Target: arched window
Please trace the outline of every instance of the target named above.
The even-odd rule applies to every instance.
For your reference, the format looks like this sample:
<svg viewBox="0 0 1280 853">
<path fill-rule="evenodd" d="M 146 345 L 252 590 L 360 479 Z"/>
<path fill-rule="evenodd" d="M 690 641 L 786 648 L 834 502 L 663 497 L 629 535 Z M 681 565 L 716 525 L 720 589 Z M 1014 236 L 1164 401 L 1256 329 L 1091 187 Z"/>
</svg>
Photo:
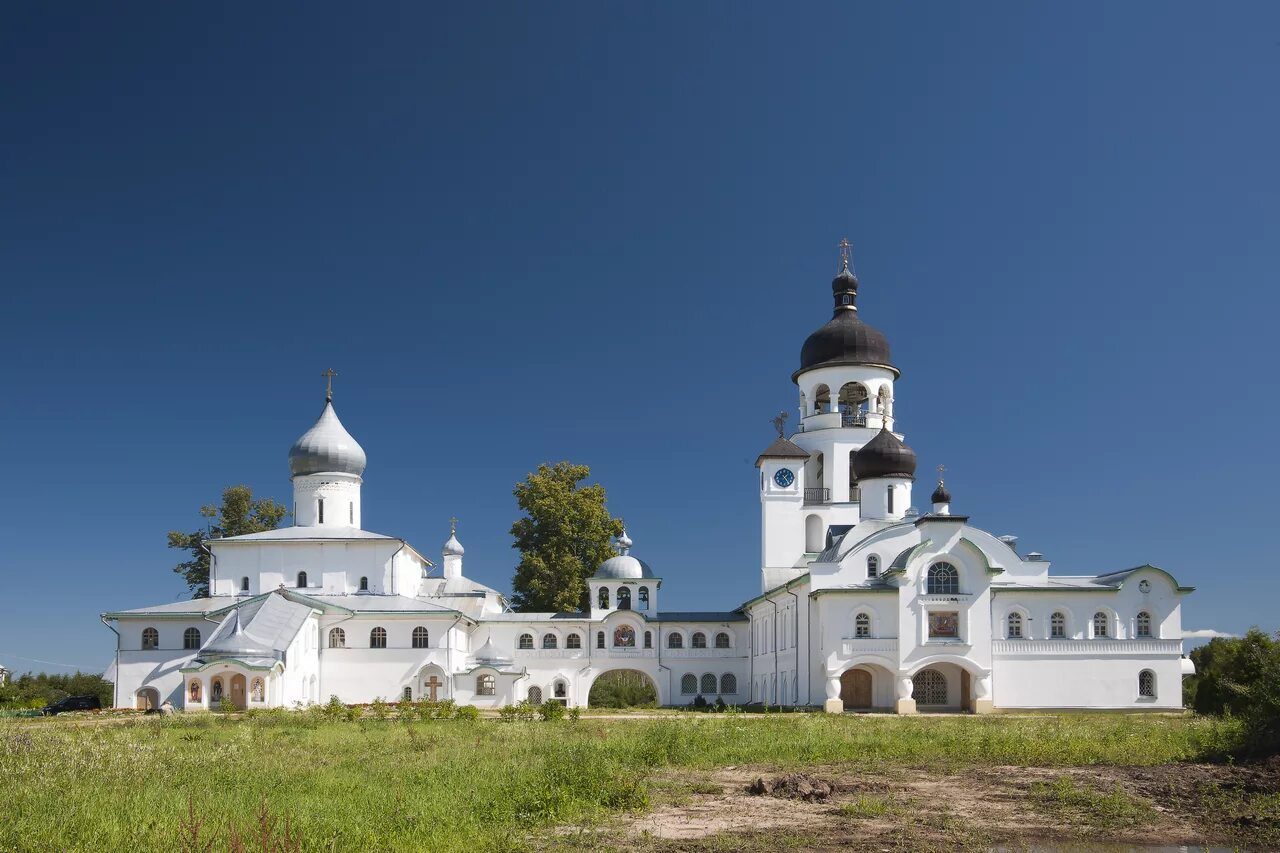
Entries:
<svg viewBox="0 0 1280 853">
<path fill-rule="evenodd" d="M 387 633 L 385 629 L 381 627 L 376 627 L 371 630 L 370 637 L 370 647 L 382 649 L 387 647 Z"/>
<path fill-rule="evenodd" d="M 608 609 L 609 605 L 609 590 L 605 587 L 600 587 L 598 591 L 598 605 L 600 609 Z"/>
<path fill-rule="evenodd" d="M 715 637 L 715 648 L 720 649 L 726 649 L 730 648 L 730 638 L 727 632 L 718 632 Z"/>
<path fill-rule="evenodd" d="M 305 571 L 301 571 L 297 573 L 296 588 L 307 588 L 307 575 Z"/>
<path fill-rule="evenodd" d="M 1050 637 L 1056 639 L 1061 639 L 1066 637 L 1065 626 L 1066 622 L 1064 614 L 1060 611 L 1056 611 L 1051 615 L 1050 622 Z"/>
<path fill-rule="evenodd" d="M 242 592 L 249 592 L 249 578 L 245 576 L 241 578 L 240 588 Z"/>
<path fill-rule="evenodd" d="M 723 695 L 732 695 L 736 694 L 737 690 L 736 676 L 731 673 L 721 675 L 720 684 L 720 693 Z"/>
<path fill-rule="evenodd" d="M 558 648 L 558 637 L 552 633 L 543 634 L 542 641 L 542 648 L 553 650 Z"/>
<path fill-rule="evenodd" d="M 333 627 L 329 632 L 329 648 L 345 648 L 345 630 L 339 627 Z"/>
<path fill-rule="evenodd" d="M 606 640 L 605 639 L 605 631 L 598 631 L 596 637 L 596 649 L 604 649 Z"/>
<path fill-rule="evenodd" d="M 141 646 L 143 650 L 152 650 L 158 648 L 159 639 L 158 630 L 153 627 L 147 627 L 143 629 L 141 637 Z"/>
<path fill-rule="evenodd" d="M 528 691 L 527 698 L 529 703 L 533 705 L 541 705 L 543 701 L 542 689 L 537 686 L 531 686 Z"/>
<path fill-rule="evenodd" d="M 496 679 L 494 675 L 488 674 L 477 676 L 476 683 L 476 694 L 482 696 L 494 696 L 496 693 Z"/>
<path fill-rule="evenodd" d="M 617 602 L 617 609 L 622 609 L 627 610 L 631 609 L 631 590 L 627 587 L 620 587 L 617 592 L 616 596 Z"/>
<path fill-rule="evenodd" d="M 707 646 L 705 633 L 700 632 L 694 632 L 691 639 L 691 648 L 705 649 Z"/>
<path fill-rule="evenodd" d="M 367 576 L 361 576 L 359 583 L 359 591 L 369 591 L 369 584 Z"/>
<path fill-rule="evenodd" d="M 830 392 L 828 386 L 821 384 L 814 388 L 814 403 L 813 414 L 820 414 L 826 411 L 830 408 Z"/>
<path fill-rule="evenodd" d="M 939 671 L 932 669 L 923 669 L 914 676 L 912 698 L 920 705 L 947 705 L 947 685 L 945 677 Z"/>
<path fill-rule="evenodd" d="M 518 644 L 518 648 L 522 650 L 532 650 L 534 647 L 534 642 L 533 635 L 529 633 L 522 633 L 519 637 Z"/>
<path fill-rule="evenodd" d="M 711 674 L 704 674 L 701 679 L 701 693 L 707 696 L 712 696 L 717 694 L 717 679 L 715 675 Z"/>
<path fill-rule="evenodd" d="M 867 578 L 877 578 L 879 574 L 879 569 L 880 561 L 878 556 L 873 554 L 867 557 Z"/>
<path fill-rule="evenodd" d="M 412 632 L 412 648 L 429 648 L 429 634 L 427 629 L 422 626 L 416 626 Z"/>
<path fill-rule="evenodd" d="M 1109 636 L 1109 622 L 1108 615 L 1103 611 L 1097 611 L 1093 617 L 1093 626 L 1094 636 L 1098 638 L 1105 638 Z"/>
<path fill-rule="evenodd" d="M 577 633 L 569 633 L 566 638 L 566 649 L 581 649 L 581 636 Z"/>
<path fill-rule="evenodd" d="M 1150 638 L 1152 635 L 1152 622 L 1150 614 L 1146 611 L 1142 611 L 1137 614 L 1136 621 L 1136 636 L 1140 638 Z"/>
<path fill-rule="evenodd" d="M 1151 670 L 1143 670 L 1139 673 L 1138 680 L 1138 694 L 1140 698 L 1156 698 L 1156 690 L 1155 673 Z"/>
<path fill-rule="evenodd" d="M 823 551 L 826 544 L 825 534 L 826 528 L 820 516 L 814 514 L 807 517 L 805 524 L 805 549 L 807 553 L 815 554 Z"/>
<path fill-rule="evenodd" d="M 840 388 L 838 399 L 838 407 L 842 417 L 842 426 L 846 427 L 865 426 L 866 422 L 865 416 L 868 400 L 867 388 L 859 383 L 847 383 Z"/>
<path fill-rule="evenodd" d="M 643 638 L 643 647 L 646 649 L 652 649 L 652 631 L 645 630 Z"/>
<path fill-rule="evenodd" d="M 1021 613 L 1015 611 L 1008 614 L 1007 619 L 1007 639 L 1023 639 L 1023 618 Z"/>
<path fill-rule="evenodd" d="M 640 586 L 638 589 L 638 594 L 637 598 L 638 602 L 638 607 L 643 610 L 648 610 L 650 603 L 650 597 L 649 588 L 646 586 Z"/>
<path fill-rule="evenodd" d="M 946 562 L 938 562 L 929 568 L 927 578 L 927 593 L 933 595 L 959 594 L 958 582 L 959 574 L 955 566 Z"/>
<path fill-rule="evenodd" d="M 183 648 L 188 650 L 193 649 L 199 649 L 201 644 L 201 632 L 196 628 L 192 627 L 185 630 L 183 636 Z"/>
<path fill-rule="evenodd" d="M 697 676 L 690 674 L 684 674 L 681 679 L 681 693 L 685 695 L 693 695 L 697 693 L 698 685 L 698 681 Z"/>
<path fill-rule="evenodd" d="M 251 683 L 250 692 L 251 701 L 260 703 L 264 701 L 264 684 L 262 678 L 254 678 Z"/>
<path fill-rule="evenodd" d="M 855 618 L 855 638 L 870 638 L 871 634 L 871 620 L 869 614 L 865 613 L 859 613 Z"/>
<path fill-rule="evenodd" d="M 679 649 L 684 647 L 683 636 L 677 632 L 672 632 L 668 638 L 668 648 L 673 649 Z"/>
</svg>

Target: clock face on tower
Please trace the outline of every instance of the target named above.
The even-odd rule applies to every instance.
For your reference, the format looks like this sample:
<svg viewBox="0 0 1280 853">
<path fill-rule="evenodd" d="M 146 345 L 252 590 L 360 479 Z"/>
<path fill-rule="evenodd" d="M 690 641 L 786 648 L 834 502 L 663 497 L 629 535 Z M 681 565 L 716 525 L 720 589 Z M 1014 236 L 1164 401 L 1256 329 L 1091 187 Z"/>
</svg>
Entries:
<svg viewBox="0 0 1280 853">
<path fill-rule="evenodd" d="M 785 468 L 781 468 L 774 475 L 774 481 L 780 488 L 788 488 L 794 483 L 795 477 L 794 473 L 789 469 Z"/>
</svg>

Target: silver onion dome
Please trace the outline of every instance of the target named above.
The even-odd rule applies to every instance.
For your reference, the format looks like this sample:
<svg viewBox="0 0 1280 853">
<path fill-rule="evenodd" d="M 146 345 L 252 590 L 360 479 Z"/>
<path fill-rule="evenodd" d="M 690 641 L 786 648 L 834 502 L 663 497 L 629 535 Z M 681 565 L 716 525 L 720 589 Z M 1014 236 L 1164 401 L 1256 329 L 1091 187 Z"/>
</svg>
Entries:
<svg viewBox="0 0 1280 853">
<path fill-rule="evenodd" d="M 327 399 L 324 409 L 316 423 L 295 442 L 289 453 L 289 463 L 292 476 L 322 473 L 341 473 L 360 476 L 365 468 L 367 460 L 364 450 L 343 426 L 336 414 L 331 399 Z"/>
<path fill-rule="evenodd" d="M 617 541 L 623 553 L 608 559 L 601 564 L 594 576 L 597 579 L 633 579 L 654 578 L 655 576 L 648 564 L 629 554 L 633 542 L 624 529 Z"/>
</svg>

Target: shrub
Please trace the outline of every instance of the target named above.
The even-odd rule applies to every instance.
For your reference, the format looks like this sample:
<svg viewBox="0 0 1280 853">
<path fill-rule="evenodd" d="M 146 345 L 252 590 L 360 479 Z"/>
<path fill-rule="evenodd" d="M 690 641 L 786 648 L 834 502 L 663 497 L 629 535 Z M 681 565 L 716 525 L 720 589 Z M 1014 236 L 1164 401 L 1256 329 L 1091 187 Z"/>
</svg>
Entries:
<svg viewBox="0 0 1280 853">
<path fill-rule="evenodd" d="M 699 693 L 692 702 L 692 707 L 699 709 L 705 709 L 707 706 L 707 700 Z"/>
<path fill-rule="evenodd" d="M 374 719 L 379 721 L 387 719 L 390 712 L 390 707 L 380 696 L 375 698 L 369 707 L 372 715 Z"/>
<path fill-rule="evenodd" d="M 396 704 L 396 709 L 397 719 L 406 722 L 410 721 L 415 711 L 413 700 L 403 696 Z"/>
<path fill-rule="evenodd" d="M 347 708 L 339 699 L 336 695 L 331 695 L 327 703 L 319 707 L 319 713 L 326 719 L 334 721 L 340 720 L 346 717 Z"/>
<path fill-rule="evenodd" d="M 1280 633 L 1274 638 L 1253 627 L 1243 638 L 1215 638 L 1205 645 L 1192 651 L 1191 656 L 1198 674 L 1187 679 L 1187 693 L 1195 710 L 1201 713 L 1235 716 L 1245 723 L 1245 751 L 1265 756 L 1280 751 Z"/>
<path fill-rule="evenodd" d="M 579 721 L 581 717 L 581 708 L 577 706 L 574 706 L 568 709 L 568 716 L 570 721 L 575 722 Z"/>
<path fill-rule="evenodd" d="M 453 718 L 462 721 L 475 721 L 480 719 L 481 715 L 479 709 L 472 705 L 465 705 L 457 707 Z"/>
<path fill-rule="evenodd" d="M 543 721 L 552 722 L 556 722 L 561 720 L 565 717 L 566 710 L 563 704 L 553 699 L 550 699 L 542 703 L 538 709 L 538 713 Z"/>
</svg>

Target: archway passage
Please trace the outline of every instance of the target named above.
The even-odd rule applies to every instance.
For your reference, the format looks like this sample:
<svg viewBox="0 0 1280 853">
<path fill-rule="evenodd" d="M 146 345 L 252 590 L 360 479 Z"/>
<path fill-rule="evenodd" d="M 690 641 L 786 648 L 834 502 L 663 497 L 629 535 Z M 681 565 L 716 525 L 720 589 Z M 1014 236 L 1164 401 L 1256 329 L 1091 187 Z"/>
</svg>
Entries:
<svg viewBox="0 0 1280 853">
<path fill-rule="evenodd" d="M 158 690 L 149 687 L 138 690 L 136 694 L 136 709 L 145 711 L 159 708 L 160 700 Z"/>
<path fill-rule="evenodd" d="M 588 707 L 597 708 L 657 707 L 658 699 L 657 689 L 652 680 L 644 673 L 633 670 L 611 670 L 600 675 L 593 683 L 588 696 Z"/>
<path fill-rule="evenodd" d="M 870 671 L 863 669 L 851 669 L 842 673 L 840 697 L 846 710 L 860 709 L 864 710 L 872 707 L 872 677 Z"/>
</svg>

